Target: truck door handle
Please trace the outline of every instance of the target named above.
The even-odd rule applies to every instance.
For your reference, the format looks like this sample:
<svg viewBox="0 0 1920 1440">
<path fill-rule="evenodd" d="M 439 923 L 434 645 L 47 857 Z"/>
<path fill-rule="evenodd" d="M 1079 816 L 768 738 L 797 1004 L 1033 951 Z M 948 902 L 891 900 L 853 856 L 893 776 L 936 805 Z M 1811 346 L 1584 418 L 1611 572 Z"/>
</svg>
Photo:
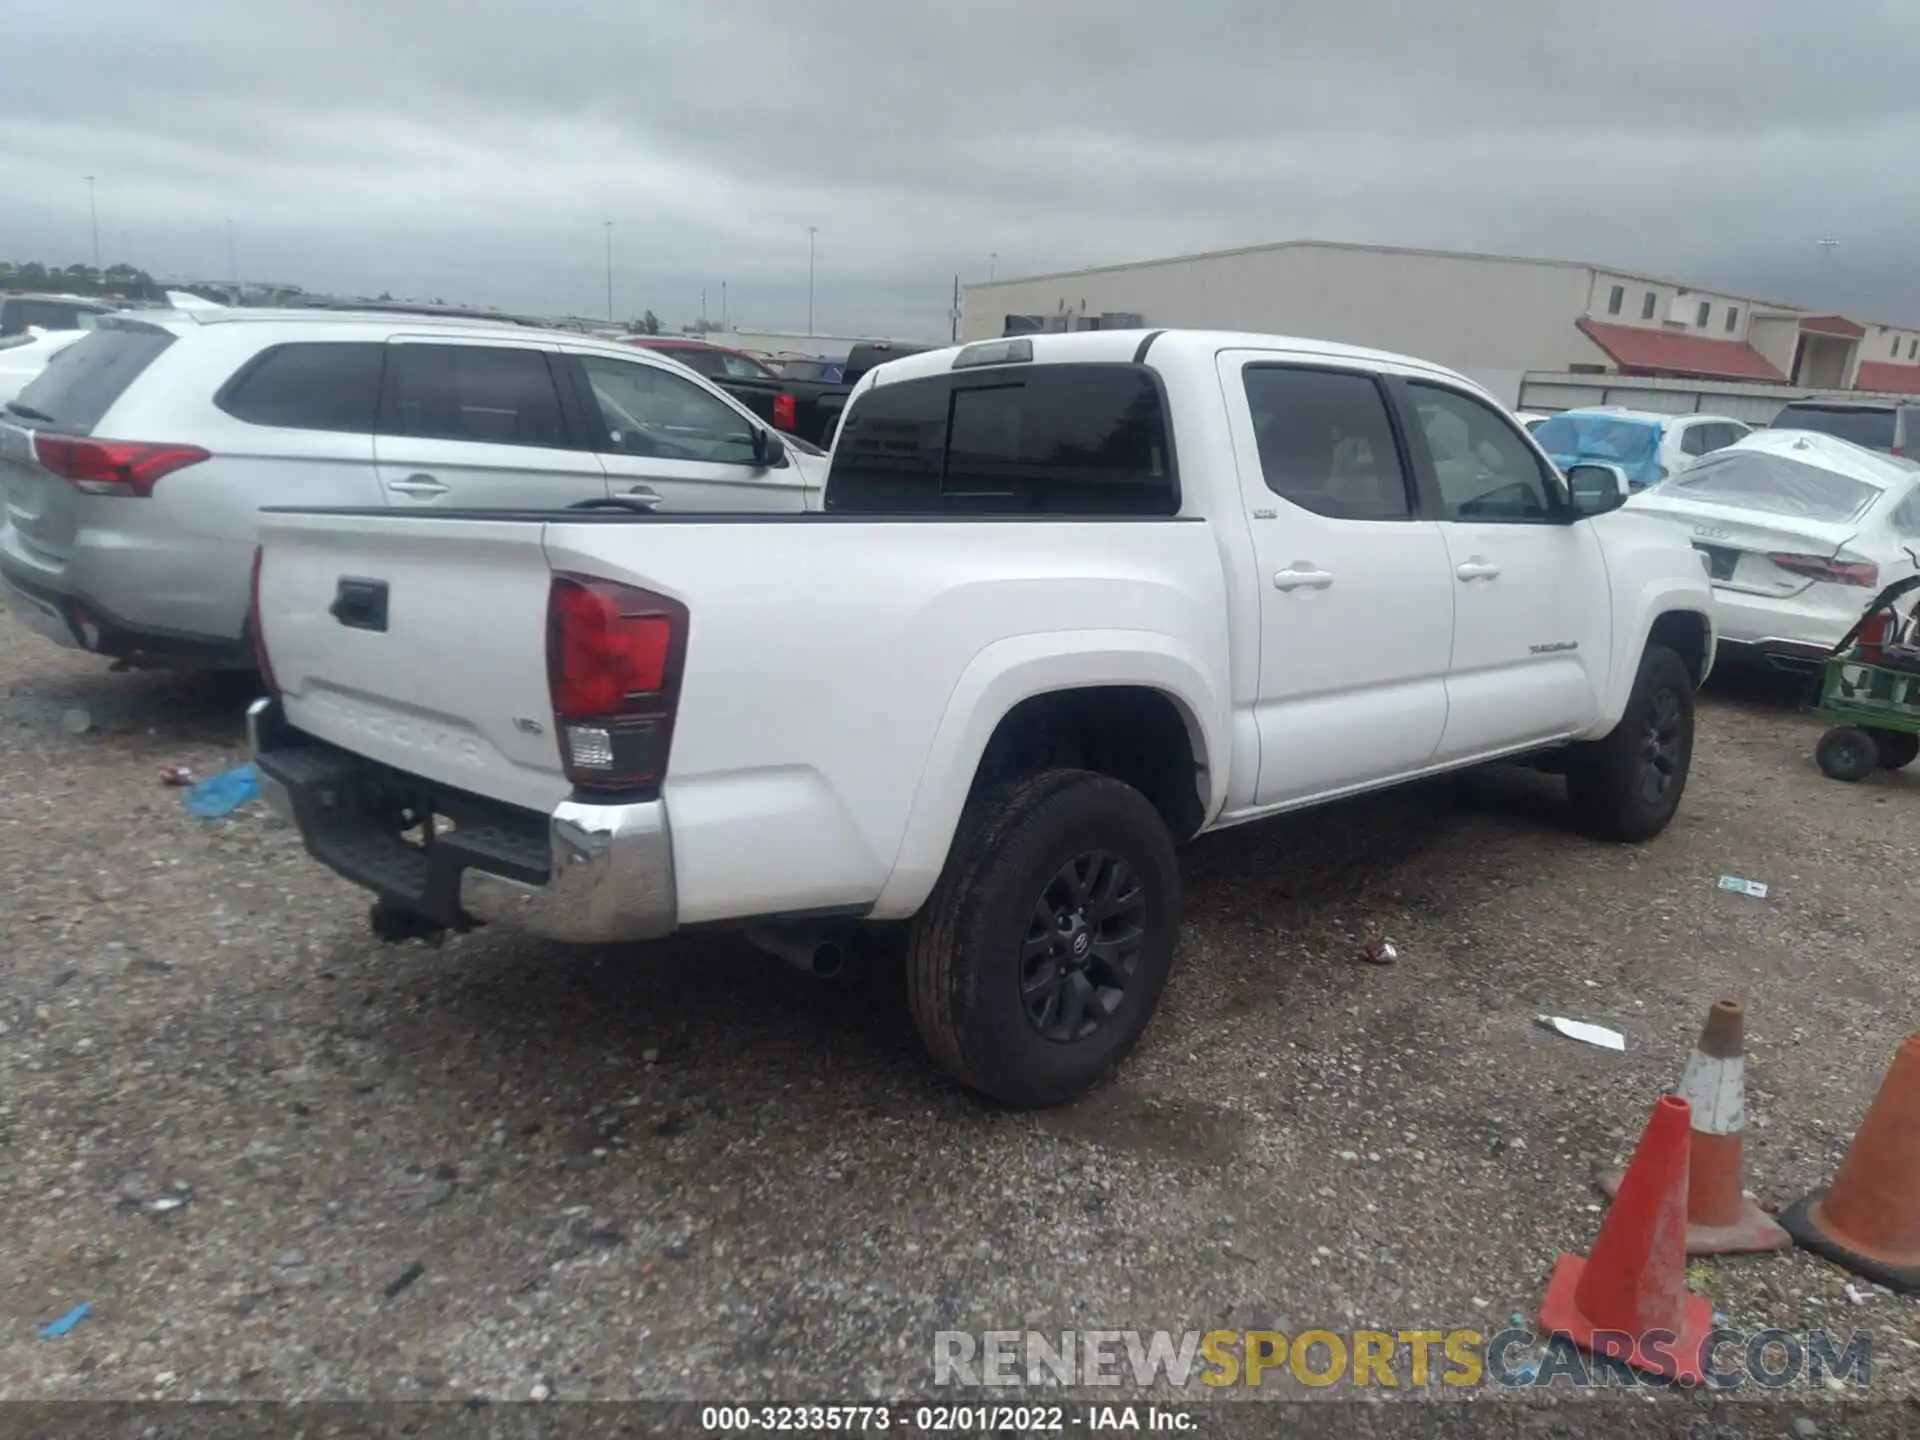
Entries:
<svg viewBox="0 0 1920 1440">
<path fill-rule="evenodd" d="M 663 503 L 663 499 L 658 493 L 643 485 L 634 485 L 625 492 L 626 496 L 635 501 L 650 508 L 659 508 Z"/>
<path fill-rule="evenodd" d="M 1273 582 L 1277 589 L 1287 593 L 1299 588 L 1316 589 L 1325 589 L 1333 583 L 1334 577 L 1331 573 L 1316 567 L 1310 562 L 1296 561 L 1288 568 L 1274 573 Z"/>
<path fill-rule="evenodd" d="M 1497 578 L 1501 572 L 1499 567 L 1476 557 L 1459 565 L 1456 570 L 1457 578 L 1463 582 L 1471 582 L 1475 580 Z"/>
<path fill-rule="evenodd" d="M 398 493 L 417 496 L 435 496 L 447 493 L 449 488 L 429 474 L 418 473 L 388 483 L 388 490 Z"/>
</svg>

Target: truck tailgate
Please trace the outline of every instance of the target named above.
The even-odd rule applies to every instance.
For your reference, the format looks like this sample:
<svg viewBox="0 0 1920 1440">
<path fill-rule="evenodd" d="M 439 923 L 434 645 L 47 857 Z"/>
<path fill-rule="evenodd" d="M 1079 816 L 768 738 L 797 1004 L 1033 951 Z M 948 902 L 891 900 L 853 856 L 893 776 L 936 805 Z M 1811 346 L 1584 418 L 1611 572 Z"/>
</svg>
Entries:
<svg viewBox="0 0 1920 1440">
<path fill-rule="evenodd" d="M 259 528 L 264 549 L 259 598 L 266 649 L 287 720 L 299 729 L 409 773 L 531 809 L 550 810 L 570 789 L 560 767 L 547 681 L 545 628 L 550 578 L 539 520 L 433 518 L 383 514 L 265 514 Z"/>
</svg>

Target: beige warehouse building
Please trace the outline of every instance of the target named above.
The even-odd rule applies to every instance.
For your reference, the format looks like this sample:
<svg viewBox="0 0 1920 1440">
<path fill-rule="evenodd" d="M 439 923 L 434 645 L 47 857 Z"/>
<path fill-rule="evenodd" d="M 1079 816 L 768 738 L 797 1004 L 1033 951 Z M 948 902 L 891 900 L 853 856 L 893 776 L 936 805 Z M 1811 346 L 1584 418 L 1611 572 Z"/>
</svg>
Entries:
<svg viewBox="0 0 1920 1440">
<path fill-rule="evenodd" d="M 972 340 L 1044 329 L 1198 327 L 1296 335 L 1409 353 L 1459 369 L 1514 404 L 1529 373 L 1583 376 L 1621 375 L 1826 390 L 1865 389 L 1920 394 L 1920 328 L 1865 324 L 1783 303 L 1587 263 L 1300 240 L 1271 245 L 977 284 L 966 288 L 963 337 Z"/>
</svg>

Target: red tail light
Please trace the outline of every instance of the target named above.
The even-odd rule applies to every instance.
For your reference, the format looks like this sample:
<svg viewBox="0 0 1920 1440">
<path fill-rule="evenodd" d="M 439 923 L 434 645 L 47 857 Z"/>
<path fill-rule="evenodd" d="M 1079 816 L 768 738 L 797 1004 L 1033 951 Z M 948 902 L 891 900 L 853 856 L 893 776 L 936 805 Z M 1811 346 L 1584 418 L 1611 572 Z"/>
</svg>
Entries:
<svg viewBox="0 0 1920 1440">
<path fill-rule="evenodd" d="M 38 432 L 34 437 L 35 456 L 42 467 L 87 494 L 149 497 L 159 479 L 178 470 L 211 459 L 209 452 L 195 446 L 122 441 L 108 441 Z"/>
<path fill-rule="evenodd" d="M 248 625 L 261 677 L 269 693 L 275 695 L 279 693 L 267 652 L 261 615 L 260 596 L 263 547 L 257 545 L 253 557 L 250 582 L 250 603 Z"/>
<path fill-rule="evenodd" d="M 1811 579 L 1867 588 L 1876 588 L 1879 584 L 1878 565 L 1872 562 L 1846 561 L 1813 555 L 1786 553 L 1768 554 L 1768 559 L 1782 570 Z"/>
<path fill-rule="evenodd" d="M 664 776 L 689 628 L 689 613 L 682 603 L 648 591 L 587 576 L 555 574 L 549 592 L 547 653 L 549 681 L 563 769 L 571 782 L 583 789 L 624 790 L 656 786 Z"/>
<path fill-rule="evenodd" d="M 1870 614 L 1863 622 L 1856 638 L 1856 658 L 1869 662 L 1878 662 L 1883 658 L 1884 646 L 1893 628 L 1897 618 L 1891 610 L 1883 609 Z"/>
<path fill-rule="evenodd" d="M 797 404 L 794 396 L 787 394 L 779 394 L 774 397 L 772 409 L 772 422 L 776 429 L 791 432 L 797 428 Z"/>
</svg>

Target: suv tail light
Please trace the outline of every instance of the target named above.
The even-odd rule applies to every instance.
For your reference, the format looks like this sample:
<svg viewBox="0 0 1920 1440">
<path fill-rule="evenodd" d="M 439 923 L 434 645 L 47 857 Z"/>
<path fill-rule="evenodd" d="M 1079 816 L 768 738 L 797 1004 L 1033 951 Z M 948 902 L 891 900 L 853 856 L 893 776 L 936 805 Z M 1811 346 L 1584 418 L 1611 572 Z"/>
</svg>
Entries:
<svg viewBox="0 0 1920 1440">
<path fill-rule="evenodd" d="M 682 603 L 643 589 L 578 575 L 555 574 L 549 592 L 547 646 L 549 682 L 563 770 L 575 787 L 590 790 L 632 790 L 658 786 L 665 772 L 689 629 L 689 612 Z"/>
<path fill-rule="evenodd" d="M 211 459 L 210 453 L 196 446 L 122 441 L 108 441 L 40 432 L 34 435 L 34 454 L 42 467 L 87 494 L 149 498 L 158 480 L 178 470 Z"/>
<path fill-rule="evenodd" d="M 1771 553 L 1767 558 L 1780 569 L 1809 579 L 1875 589 L 1879 583 L 1878 565 L 1869 561 L 1854 561 L 1795 553 Z"/>
<path fill-rule="evenodd" d="M 797 404 L 794 396 L 785 393 L 774 396 L 772 407 L 772 422 L 775 428 L 791 432 L 797 428 Z"/>
<path fill-rule="evenodd" d="M 268 655 L 261 616 L 260 596 L 263 547 L 256 545 L 253 557 L 250 581 L 250 603 L 248 625 L 260 674 L 269 694 L 275 695 L 279 693 Z"/>
</svg>

